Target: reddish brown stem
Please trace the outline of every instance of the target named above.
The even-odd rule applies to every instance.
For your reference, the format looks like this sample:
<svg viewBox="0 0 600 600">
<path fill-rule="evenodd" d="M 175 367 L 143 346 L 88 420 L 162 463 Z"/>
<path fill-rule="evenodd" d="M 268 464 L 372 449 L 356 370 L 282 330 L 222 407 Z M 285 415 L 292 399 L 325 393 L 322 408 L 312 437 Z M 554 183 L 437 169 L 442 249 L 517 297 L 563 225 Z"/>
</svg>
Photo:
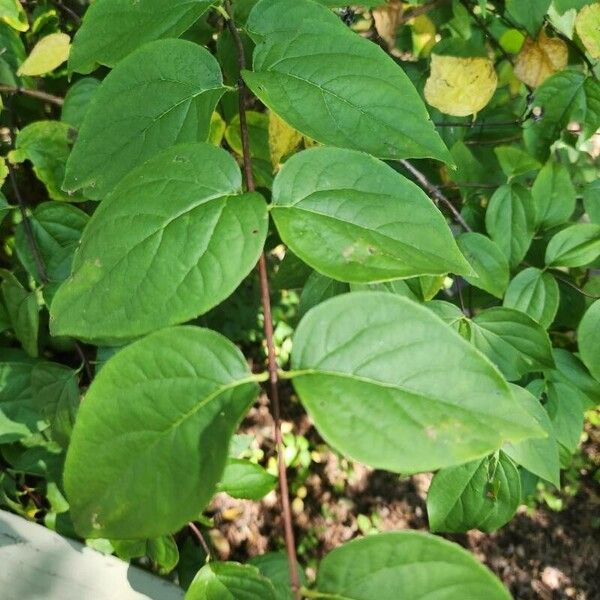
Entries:
<svg viewBox="0 0 600 600">
<path fill-rule="evenodd" d="M 274 433 L 277 455 L 280 497 L 284 529 L 285 544 L 289 564 L 290 586 L 295 600 L 301 600 L 300 583 L 297 565 L 297 560 L 288 485 L 281 426 L 281 412 L 279 394 L 279 385 L 278 370 L 273 333 L 273 323 L 271 310 L 270 291 L 266 258 L 264 252 L 260 256 L 257 266 L 259 277 L 262 305 L 264 317 L 264 328 L 267 350 L 269 381 L 269 395 L 274 423 Z M 252 163 L 248 129 L 246 119 L 246 107 L 248 95 L 248 91 L 241 77 L 238 83 L 239 93 L 239 107 L 240 127 L 243 155 L 243 167 L 245 175 L 247 190 L 251 192 L 255 191 L 255 184 L 252 171 Z M 240 70 L 245 69 L 246 64 L 245 53 L 242 40 L 234 22 L 232 6 L 230 0 L 225 0 L 224 5 L 229 16 L 228 27 L 236 44 L 238 56 L 238 62 Z"/>
<path fill-rule="evenodd" d="M 206 555 L 206 560 L 210 560 L 211 556 L 210 550 L 199 528 L 192 522 L 188 522 L 188 526 L 200 544 L 204 551 Z"/>
</svg>

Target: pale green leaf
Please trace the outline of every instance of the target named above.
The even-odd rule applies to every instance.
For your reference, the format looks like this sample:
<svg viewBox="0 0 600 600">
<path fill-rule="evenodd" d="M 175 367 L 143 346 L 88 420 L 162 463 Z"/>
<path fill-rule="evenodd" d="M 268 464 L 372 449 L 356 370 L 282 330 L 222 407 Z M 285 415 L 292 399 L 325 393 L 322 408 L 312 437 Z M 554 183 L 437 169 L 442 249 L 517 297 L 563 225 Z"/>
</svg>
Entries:
<svg viewBox="0 0 600 600">
<path fill-rule="evenodd" d="M 130 54 L 107 76 L 93 96 L 80 129 L 77 140 L 68 161 L 63 188 L 71 193 L 81 189 L 88 198 L 101 199 L 130 171 L 160 151 L 177 143 L 203 141 L 208 138 L 211 115 L 217 102 L 225 90 L 217 61 L 207 50 L 191 42 L 180 40 L 160 40 L 145 45 Z"/>
<path fill-rule="evenodd" d="M 100 205 L 85 230 L 73 263 L 73 274 L 59 290 L 52 304 L 51 327 L 54 335 L 67 335 L 116 344 L 165 326 L 183 322 L 206 312 L 229 296 L 255 265 L 262 250 L 267 230 L 268 218 L 266 202 L 258 193 L 241 193 L 241 173 L 233 157 L 223 150 L 206 143 L 176 146 L 164 151 L 130 173 Z"/>
<path fill-rule="evenodd" d="M 80 408 L 66 459 L 64 481 L 74 523 L 81 536 L 123 539 L 151 538 L 173 532 L 198 515 L 212 496 L 225 468 L 230 437 L 257 394 L 256 378 L 249 371 L 243 355 L 225 337 L 209 330 L 192 327 L 166 328 L 127 346 L 106 363 L 91 385 Z"/>
<path fill-rule="evenodd" d="M 509 180 L 539 169 L 541 166 L 539 162 L 527 152 L 516 146 L 499 146 L 493 150 L 497 157 L 503 171 Z"/>
<path fill-rule="evenodd" d="M 470 267 L 458 249 L 443 216 L 420 188 L 379 160 L 356 151 L 331 148 L 314 148 L 295 155 L 284 164 L 274 181 L 272 214 L 282 239 L 294 253 L 322 274 L 338 280 L 357 283 L 381 281 L 425 275 L 439 275 L 448 273 L 469 274 Z"/>
<path fill-rule="evenodd" d="M 547 400 L 546 409 L 550 417 L 556 439 L 571 453 L 575 452 L 579 443 L 584 423 L 585 396 L 576 388 L 570 384 L 556 381 L 547 382 L 546 390 Z"/>
<path fill-rule="evenodd" d="M 469 553 L 456 544 L 429 534 L 413 531 L 404 531 L 378 534 L 351 541 L 335 549 L 324 558 L 319 567 L 316 584 L 318 592 L 331 595 L 332 600 L 388 600 L 463 599 L 510 600 L 510 596 L 498 579 Z"/>
<path fill-rule="evenodd" d="M 44 75 L 53 71 L 68 59 L 70 47 L 70 37 L 66 34 L 61 32 L 50 34 L 40 39 L 33 48 L 28 56 L 18 69 L 17 75 L 37 76 Z"/>
<path fill-rule="evenodd" d="M 403 472 L 423 471 L 462 463 L 482 456 L 498 448 L 507 440 L 515 441 L 540 434 L 539 428 L 520 410 L 503 378 L 487 359 L 424 307 L 394 294 L 378 292 L 355 292 L 333 298 L 312 309 L 302 320 L 295 334 L 292 358 L 294 386 L 320 433 L 333 447 L 354 459 L 374 467 Z M 365 436 L 364 431 L 378 431 L 376 436 Z"/>
<path fill-rule="evenodd" d="M 87 9 L 82 24 L 74 38 L 69 64 L 69 70 L 87 74 L 101 65 L 112 67 L 140 46 L 148 42 L 162 38 L 176 38 L 188 29 L 212 4 L 211 0 L 129 0 L 96 0 Z"/>
<path fill-rule="evenodd" d="M 261 466 L 244 459 L 229 458 L 222 477 L 217 489 L 235 498 L 240 498 L 254 500 L 259 500 L 273 490 L 277 483 L 277 478 L 270 474 Z"/>
<path fill-rule="evenodd" d="M 546 329 L 551 325 L 557 313 L 560 299 L 558 284 L 551 274 L 533 267 L 529 267 L 521 272 L 510 282 L 504 298 L 503 305 L 508 308 L 512 308 L 527 314 Z"/>
<path fill-rule="evenodd" d="M 0 20 L 6 23 L 12 28 L 20 32 L 27 31 L 29 27 L 27 16 L 24 9 L 19 0 L 0 0 Z"/>
</svg>

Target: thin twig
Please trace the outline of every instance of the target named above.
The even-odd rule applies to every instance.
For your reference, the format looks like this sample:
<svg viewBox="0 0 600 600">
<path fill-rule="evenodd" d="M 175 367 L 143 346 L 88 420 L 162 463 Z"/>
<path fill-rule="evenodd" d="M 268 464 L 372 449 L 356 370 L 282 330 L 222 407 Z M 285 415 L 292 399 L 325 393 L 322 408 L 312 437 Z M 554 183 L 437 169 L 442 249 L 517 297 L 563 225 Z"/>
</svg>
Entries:
<svg viewBox="0 0 600 600">
<path fill-rule="evenodd" d="M 54 1 L 53 3 L 58 9 L 63 11 L 67 15 L 68 15 L 76 26 L 79 26 L 81 23 L 81 18 L 73 9 L 59 1 Z"/>
<path fill-rule="evenodd" d="M 88 378 L 88 381 L 91 383 L 94 377 L 93 369 L 83 349 L 83 346 L 77 341 L 75 341 L 75 348 L 77 353 L 82 361 L 84 369 Z"/>
<path fill-rule="evenodd" d="M 552 269 L 552 275 L 558 280 L 564 283 L 581 294 L 585 297 L 592 299 L 600 299 L 600 296 L 595 295 L 591 294 L 580 288 L 574 283 L 569 280 L 558 275 L 556 271 Z"/>
<path fill-rule="evenodd" d="M 209 561 L 211 558 L 211 553 L 209 548 L 200 530 L 193 522 L 188 522 L 188 526 L 202 547 L 206 555 L 206 561 Z"/>
<path fill-rule="evenodd" d="M 443 203 L 451 212 L 455 220 L 467 231 L 472 231 L 471 227 L 466 222 L 460 213 L 438 187 L 428 180 L 426 176 L 411 163 L 407 160 L 404 159 L 399 161 L 404 167 L 417 181 L 420 185 L 430 196 L 436 203 Z"/>
<path fill-rule="evenodd" d="M 281 412 L 279 396 L 278 372 L 273 335 L 273 323 L 271 311 L 270 294 L 266 258 L 263 251 L 257 264 L 260 284 L 261 298 L 264 317 L 264 330 L 267 348 L 270 398 L 274 424 L 274 435 L 276 443 L 280 493 L 286 550 L 289 564 L 290 586 L 295 600 L 300 600 L 300 585 L 290 503 L 281 426 Z M 248 92 L 244 82 L 240 76 L 239 87 L 239 110 L 244 169 L 247 190 L 252 193 L 255 189 L 250 151 L 249 136 L 246 120 L 246 107 Z M 224 5 L 229 17 L 227 24 L 237 47 L 238 61 L 240 71 L 246 68 L 246 62 L 243 44 L 233 18 L 233 11 L 230 0 L 225 0 Z"/>
<path fill-rule="evenodd" d="M 0 93 L 15 94 L 19 94 L 24 95 L 60 106 L 64 105 L 64 98 L 50 94 L 42 91 L 25 88 L 21 86 L 16 86 L 0 85 Z"/>
<path fill-rule="evenodd" d="M 510 64 L 514 66 L 514 62 L 512 58 L 504 49 L 498 40 L 493 35 L 485 22 L 473 9 L 472 5 L 466 0 L 460 0 L 461 3 L 471 15 L 478 25 L 482 30 L 494 48 L 498 50 L 501 54 Z"/>
</svg>

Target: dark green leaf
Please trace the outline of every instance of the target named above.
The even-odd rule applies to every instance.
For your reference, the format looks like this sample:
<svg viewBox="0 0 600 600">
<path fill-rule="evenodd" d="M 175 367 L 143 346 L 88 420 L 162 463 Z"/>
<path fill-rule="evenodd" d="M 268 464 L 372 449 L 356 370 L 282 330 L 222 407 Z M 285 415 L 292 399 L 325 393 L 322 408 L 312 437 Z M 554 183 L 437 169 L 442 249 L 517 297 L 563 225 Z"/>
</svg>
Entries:
<svg viewBox="0 0 600 600">
<path fill-rule="evenodd" d="M 31 292 L 25 289 L 16 278 L 8 271 L 1 274 L 4 279 L 0 286 L 5 306 L 15 335 L 27 353 L 33 357 L 38 356 L 39 307 L 36 292 Z"/>
<path fill-rule="evenodd" d="M 252 71 L 243 71 L 245 81 L 260 100 L 296 129 L 322 143 L 365 151 L 380 158 L 430 157 L 449 162 L 452 158 L 432 125 L 423 102 L 402 69 L 376 45 L 352 32 L 341 21 L 337 23 L 303 19 L 297 12 L 285 16 L 286 22 L 297 29 L 270 33 L 255 48 Z M 295 0 L 298 7 L 307 4 L 306 11 L 316 5 L 308 0 Z M 254 10 L 259 12 L 266 0 L 262 0 Z"/>
<path fill-rule="evenodd" d="M 101 65 L 112 67 L 141 45 L 160 38 L 176 38 L 189 28 L 211 5 L 212 0 L 136 0 L 97 0 L 90 5 L 73 41 L 69 59 L 69 70 L 85 74 L 94 70 Z"/>
<path fill-rule="evenodd" d="M 563 349 L 554 348 L 553 353 L 556 365 L 556 369 L 545 373 L 546 378 L 550 381 L 556 381 L 565 383 L 573 386 L 583 393 L 585 398 L 584 406 L 587 408 L 593 408 L 600 404 L 600 382 L 590 376 L 585 367 L 577 357 L 571 353 Z"/>
<path fill-rule="evenodd" d="M 185 600 L 276 600 L 275 590 L 268 578 L 262 576 L 257 568 L 251 565 L 228 562 L 212 562 L 207 564 L 198 572 L 185 596 Z"/>
<path fill-rule="evenodd" d="M 573 213 L 576 205 L 576 192 L 567 169 L 564 165 L 551 160 L 547 162 L 538 175 L 531 190 L 535 216 L 535 228 L 549 229 L 566 222 Z"/>
<path fill-rule="evenodd" d="M 299 307 L 299 314 L 302 315 L 315 306 L 327 299 L 350 291 L 350 287 L 347 283 L 334 280 L 317 272 L 313 272 L 306 281 L 301 293 Z"/>
<path fill-rule="evenodd" d="M 258 568 L 261 574 L 270 580 L 274 587 L 276 595 L 276 600 L 294 600 L 290 586 L 289 562 L 285 552 L 281 551 L 277 552 L 271 552 L 251 558 L 249 563 Z M 298 564 L 298 572 L 301 585 L 306 586 L 307 582 L 304 572 Z"/>
<path fill-rule="evenodd" d="M 471 529 L 478 529 L 485 532 L 491 532 L 501 527 L 511 519 L 519 505 L 521 493 L 520 476 L 512 461 L 501 451 L 498 456 L 494 455 L 456 467 L 452 467 L 440 470 L 433 478 L 427 497 L 427 509 L 431 531 L 458 532 L 465 532 Z"/>
<path fill-rule="evenodd" d="M 515 444 L 507 443 L 503 448 L 504 452 L 517 463 L 529 471 L 560 488 L 560 471 L 559 450 L 552 423 L 546 411 L 542 406 L 538 399 L 527 390 L 517 386 L 512 386 L 514 396 L 524 409 L 534 418 L 547 434 L 546 439 L 529 439 Z"/>
<path fill-rule="evenodd" d="M 477 275 L 476 277 L 465 276 L 466 280 L 473 285 L 488 292 L 498 298 L 502 298 L 508 284 L 510 273 L 507 259 L 495 242 L 480 233 L 467 232 L 457 238 L 458 247 L 466 258 Z"/>
<path fill-rule="evenodd" d="M 378 534 L 351 541 L 335 549 L 324 558 L 319 568 L 316 584 L 318 592 L 331 595 L 332 600 L 389 600 L 426 598 L 510 600 L 510 596 L 496 577 L 469 553 L 456 544 L 428 534 L 411 531 Z"/>
<path fill-rule="evenodd" d="M 190 327 L 162 329 L 126 347 L 109 360 L 94 380 L 80 408 L 66 459 L 64 481 L 74 523 L 81 536 L 123 539 L 151 538 L 173 532 L 198 515 L 212 496 L 225 466 L 231 434 L 257 395 L 256 377 L 250 373 L 244 358 L 237 348 L 222 336 L 209 330 Z"/>
<path fill-rule="evenodd" d="M 577 267 L 587 265 L 600 256 L 600 224 L 579 223 L 567 227 L 552 237 L 546 250 L 545 261 L 548 266 L 555 267 Z"/>
<path fill-rule="evenodd" d="M 547 329 L 553 321 L 558 309 L 560 296 L 557 282 L 551 274 L 530 266 L 518 274 L 510 283 L 505 295 L 503 305 L 508 308 L 512 308 L 527 314 L 544 328 Z"/>
<path fill-rule="evenodd" d="M 583 192 L 583 200 L 585 209 L 590 219 L 593 223 L 600 224 L 600 178 L 586 185 Z"/>
<path fill-rule="evenodd" d="M 444 218 L 421 189 L 382 162 L 357 151 L 331 148 L 316 148 L 299 153 L 287 161 L 277 176 L 273 188 L 273 217 L 283 241 L 302 259 L 323 274 L 338 280 L 352 282 L 374 282 L 425 275 L 440 275 L 449 272 L 469 274 L 470 268 L 458 249 Z"/>
<path fill-rule="evenodd" d="M 61 115 L 61 120 L 76 129 L 80 128 L 93 96 L 100 86 L 100 81 L 92 77 L 88 77 L 78 80 L 74 85 L 70 87 L 65 97 Z"/>
<path fill-rule="evenodd" d="M 480 457 L 498 448 L 507 440 L 516 441 L 542 433 L 540 429 L 522 412 L 500 374 L 481 354 L 424 307 L 394 294 L 378 292 L 355 292 L 333 298 L 312 309 L 302 320 L 295 334 L 292 358 L 294 386 L 322 436 L 338 450 L 368 465 L 393 471 L 414 472 L 458 464 Z M 365 431 L 377 431 L 377 436 L 364 435 Z"/>
<path fill-rule="evenodd" d="M 173 147 L 161 153 L 128 175 L 100 205 L 85 230 L 73 264 L 73 274 L 58 291 L 52 304 L 51 327 L 54 335 L 71 335 L 85 339 L 102 340 L 113 344 L 144 334 L 163 326 L 180 323 L 204 313 L 225 299 L 254 267 L 263 248 L 268 220 L 266 203 L 260 194 L 241 194 L 241 173 L 233 157 L 223 150 L 207 144 L 199 143 Z"/>
<path fill-rule="evenodd" d="M 494 362 L 509 381 L 517 380 L 527 373 L 554 367 L 551 343 L 545 330 L 529 316 L 517 310 L 501 307 L 496 307 L 482 311 L 473 319 L 471 327 L 471 342 L 493 362 Z"/>
<path fill-rule="evenodd" d="M 510 16 L 518 24 L 524 27 L 532 37 L 537 37 L 538 32 L 542 25 L 546 14 L 551 4 L 551 0 L 530 0 L 526 2 L 522 0 L 506 0 L 506 8 Z"/>
<path fill-rule="evenodd" d="M 160 151 L 177 143 L 203 141 L 208 138 L 211 115 L 217 102 L 224 92 L 221 73 L 217 62 L 207 50 L 191 42 L 179 40 L 160 40 L 145 45 L 128 56 L 106 77 L 94 95 L 85 116 L 76 142 L 68 161 L 63 188 L 70 192 L 81 190 L 90 199 L 102 199 L 124 175 Z"/>
<path fill-rule="evenodd" d="M 490 236 L 497 244 L 509 261 L 511 267 L 518 265 L 526 255 L 533 238 L 533 224 L 534 216 L 531 195 L 527 189 L 519 185 L 504 185 L 496 190 L 491 199 L 486 212 L 485 220 L 486 228 Z"/>
<path fill-rule="evenodd" d="M 580 355 L 582 360 L 596 380 L 600 381 L 600 302 L 598 299 L 589 307 L 580 323 L 578 330 L 578 342 Z"/>
</svg>

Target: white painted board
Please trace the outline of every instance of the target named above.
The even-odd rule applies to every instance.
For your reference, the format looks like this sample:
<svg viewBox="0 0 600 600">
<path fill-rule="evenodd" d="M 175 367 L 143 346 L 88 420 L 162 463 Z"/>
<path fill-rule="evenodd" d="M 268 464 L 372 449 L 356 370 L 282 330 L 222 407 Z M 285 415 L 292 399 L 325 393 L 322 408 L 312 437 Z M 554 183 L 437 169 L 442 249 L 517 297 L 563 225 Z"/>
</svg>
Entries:
<svg viewBox="0 0 600 600">
<path fill-rule="evenodd" d="M 5 511 L 0 511 L 0 600 L 182 600 L 184 593 L 180 588 L 166 581 L 115 557 L 104 555 L 75 541 L 65 538 L 42 526 Z"/>
</svg>

